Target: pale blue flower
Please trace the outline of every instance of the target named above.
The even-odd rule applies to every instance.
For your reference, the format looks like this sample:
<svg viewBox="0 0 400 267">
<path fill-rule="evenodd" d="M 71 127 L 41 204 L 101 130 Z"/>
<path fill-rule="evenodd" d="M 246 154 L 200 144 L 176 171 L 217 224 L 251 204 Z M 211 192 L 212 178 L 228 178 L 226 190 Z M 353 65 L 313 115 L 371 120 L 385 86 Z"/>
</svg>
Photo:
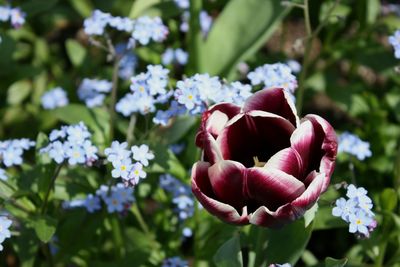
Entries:
<svg viewBox="0 0 400 267">
<path fill-rule="evenodd" d="M 112 191 L 110 196 L 106 196 L 104 199 L 105 202 L 107 206 L 107 209 L 109 213 L 118 212 L 122 212 L 124 209 L 124 204 L 122 200 L 121 196 L 118 192 Z"/>
<path fill-rule="evenodd" d="M 388 37 L 389 42 L 393 47 L 395 51 L 395 58 L 400 59 L 400 30 L 397 30 L 393 35 Z"/>
<path fill-rule="evenodd" d="M 357 136 L 348 132 L 343 132 L 338 138 L 338 151 L 339 153 L 344 152 L 350 154 L 354 156 L 359 160 L 363 160 L 368 157 L 372 157 L 372 153 L 370 149 L 370 144 L 367 142 L 363 141 Z"/>
<path fill-rule="evenodd" d="M 71 165 L 82 164 L 86 163 L 85 151 L 79 146 L 74 145 L 66 148 L 65 155 L 66 153 L 66 158 L 68 159 L 68 163 Z"/>
<path fill-rule="evenodd" d="M 11 233 L 9 229 L 12 223 L 11 219 L 10 221 L 6 216 L 0 216 L 0 251 L 4 250 L 3 249 L 2 242 L 3 244 L 4 240 L 11 237 Z"/>
<path fill-rule="evenodd" d="M 91 79 L 85 78 L 80 85 L 77 92 L 78 94 L 79 99 L 85 102 L 86 106 L 90 107 L 90 108 L 102 105 L 104 101 L 106 94 L 110 92 L 112 88 L 112 84 L 110 81 L 104 80 Z"/>
<path fill-rule="evenodd" d="M 128 177 L 133 167 L 132 162 L 130 158 L 126 158 L 120 161 L 113 161 L 112 164 L 114 168 L 111 173 L 113 178 L 118 178 L 120 177 L 124 179 L 128 179 Z"/>
<path fill-rule="evenodd" d="M 165 259 L 164 260 L 161 266 L 162 267 L 187 267 L 189 266 L 187 261 L 182 259 L 177 256 L 176 256 L 174 257 L 173 257 Z"/>
<path fill-rule="evenodd" d="M 366 236 L 369 236 L 369 232 L 368 227 L 372 222 L 372 218 L 367 215 L 364 211 L 360 210 L 356 212 L 358 213 L 352 214 L 350 215 L 349 220 L 350 221 L 349 230 L 350 233 L 354 233 L 358 232 Z"/>
<path fill-rule="evenodd" d="M 174 0 L 175 3 L 179 8 L 184 9 L 188 9 L 190 5 L 190 1 L 188 0 Z"/>
<path fill-rule="evenodd" d="M 19 8 L 13 8 L 12 10 L 11 8 L 10 17 L 11 23 L 14 28 L 18 28 L 22 26 L 25 22 L 26 13 L 21 11 L 21 9 Z"/>
<path fill-rule="evenodd" d="M 43 108 L 46 109 L 54 109 L 60 107 L 62 107 L 68 105 L 69 101 L 66 92 L 61 87 L 57 87 L 55 88 L 50 90 L 43 94 L 41 98 L 41 103 Z"/>
<path fill-rule="evenodd" d="M 101 207 L 100 198 L 92 194 L 88 194 L 84 202 L 84 206 L 90 214 L 96 211 L 101 209 Z"/>
<path fill-rule="evenodd" d="M 15 165 L 21 165 L 23 161 L 22 157 L 23 153 L 23 150 L 20 148 L 16 148 L 11 146 L 6 149 L 1 151 L 0 150 L 0 154 L 2 158 L 3 164 L 7 167 L 9 167 Z"/>
<path fill-rule="evenodd" d="M 8 178 L 8 176 L 5 170 L 1 168 L 0 169 L 0 180 L 6 181 Z"/>
<path fill-rule="evenodd" d="M 202 10 L 199 15 L 200 27 L 203 34 L 203 36 L 207 36 L 208 32 L 209 32 L 213 23 L 213 19 L 206 11 Z"/>
<path fill-rule="evenodd" d="M 133 157 L 134 160 L 138 161 L 144 166 L 148 166 L 149 164 L 149 160 L 150 160 L 154 159 L 154 155 L 153 153 L 146 144 L 143 144 L 139 146 L 132 146 L 131 149 Z"/>
<path fill-rule="evenodd" d="M 128 179 L 128 181 L 129 179 L 131 184 L 136 185 L 139 183 L 139 179 L 141 178 L 144 179 L 147 175 L 145 171 L 143 170 L 143 166 L 141 163 L 137 162 L 135 163 L 134 163 L 132 168 L 129 174 Z"/>
<path fill-rule="evenodd" d="M 356 209 L 357 211 L 356 205 L 357 207 L 357 202 L 353 200 L 347 200 L 343 198 L 340 198 L 336 200 L 336 205 L 332 210 L 332 215 L 338 217 L 340 217 L 347 222 L 349 222 L 349 218 L 351 214 L 355 213 Z"/>
<path fill-rule="evenodd" d="M 1 21 L 5 22 L 9 20 L 11 13 L 11 7 L 7 6 L 0 6 L 0 21 Z"/>
</svg>

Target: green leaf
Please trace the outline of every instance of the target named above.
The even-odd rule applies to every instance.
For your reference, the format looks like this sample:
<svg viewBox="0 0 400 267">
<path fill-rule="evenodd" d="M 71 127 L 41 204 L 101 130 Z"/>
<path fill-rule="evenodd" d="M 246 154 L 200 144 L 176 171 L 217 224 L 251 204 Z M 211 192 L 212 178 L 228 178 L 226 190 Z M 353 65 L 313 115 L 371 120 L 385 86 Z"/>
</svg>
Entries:
<svg viewBox="0 0 400 267">
<path fill-rule="evenodd" d="M 7 95 L 7 103 L 11 105 L 16 105 L 20 104 L 28 97 L 30 93 L 32 88 L 31 83 L 27 80 L 22 80 L 14 83 L 8 88 Z"/>
<path fill-rule="evenodd" d="M 83 62 L 86 56 L 86 49 L 78 42 L 72 39 L 68 39 L 66 42 L 66 48 L 68 56 L 71 62 L 74 66 L 80 66 Z"/>
<path fill-rule="evenodd" d="M 71 4 L 79 14 L 83 17 L 89 17 L 91 14 L 93 9 L 94 9 L 93 5 L 90 0 L 69 0 L 69 1 Z"/>
<path fill-rule="evenodd" d="M 348 6 L 343 4 L 338 4 L 334 1 L 330 1 L 322 4 L 320 13 L 319 14 L 319 19 L 321 23 L 327 19 L 328 19 L 328 22 L 333 23 L 331 24 L 337 23 L 345 18 L 350 14 L 351 10 L 352 9 Z"/>
<path fill-rule="evenodd" d="M 188 175 L 186 170 L 179 160 L 167 147 L 163 146 L 156 146 L 153 150 L 155 155 L 154 164 L 150 166 L 149 172 L 164 173 L 169 173 L 174 176 L 182 180 L 188 177 Z"/>
<path fill-rule="evenodd" d="M 318 210 L 318 203 L 315 203 L 310 209 L 306 211 L 304 215 L 305 227 L 308 227 L 312 221 L 313 221 Z"/>
<path fill-rule="evenodd" d="M 247 59 L 263 46 L 272 34 L 289 9 L 284 8 L 279 1 L 249 0 L 231 0 L 226 6 L 214 23 L 207 39 L 199 48 L 199 71 L 208 73 L 211 75 L 221 75 L 226 77 L 235 70 L 237 63 Z"/>
<path fill-rule="evenodd" d="M 137 0 L 133 2 L 129 16 L 130 18 L 134 18 L 138 17 L 147 9 L 161 2 L 161 0 Z"/>
<path fill-rule="evenodd" d="M 381 5 L 379 0 L 367 0 L 366 6 L 367 10 L 366 18 L 368 24 L 372 24 L 376 22 L 377 18 L 381 11 L 380 5 Z"/>
<path fill-rule="evenodd" d="M 57 222 L 57 220 L 48 216 L 41 216 L 33 220 L 33 227 L 37 236 L 41 241 L 46 243 L 50 241 L 56 230 Z"/>
<path fill-rule="evenodd" d="M 265 257 L 269 264 L 277 263 L 282 262 L 287 262 L 293 265 L 296 263 L 303 253 L 310 238 L 313 227 L 313 224 L 310 224 L 306 229 L 304 226 L 304 219 L 301 219 L 285 226 L 281 229 L 275 230 L 268 229 L 268 245 L 266 249 L 266 253 Z M 289 241 L 291 242 L 282 242 L 285 240 Z"/>
<path fill-rule="evenodd" d="M 181 117 L 177 117 L 173 124 L 169 127 L 168 128 L 162 127 L 160 127 L 157 134 L 163 137 L 163 138 L 168 144 L 172 144 L 178 141 L 190 131 L 192 127 L 196 124 L 197 120 L 198 119 L 193 116 L 179 116 Z"/>
<path fill-rule="evenodd" d="M 234 235 L 234 236 L 223 244 L 218 250 L 214 256 L 213 259 L 214 262 L 217 267 L 241 267 L 243 266 L 241 249 L 240 246 L 240 240 L 239 235 Z"/>
<path fill-rule="evenodd" d="M 332 257 L 327 257 L 325 260 L 325 267 L 341 267 L 345 266 L 348 260 L 347 258 L 338 260 L 339 259 L 330 258 Z"/>
<path fill-rule="evenodd" d="M 332 207 L 328 206 L 321 206 L 316 214 L 314 221 L 314 230 L 320 230 L 338 228 L 345 228 L 349 226 L 340 218 L 332 216 Z"/>
<path fill-rule="evenodd" d="M 392 188 L 388 188 L 384 189 L 380 196 L 380 200 L 381 208 L 386 211 L 390 211 L 388 212 L 394 211 L 397 206 L 398 199 L 397 196 L 396 191 Z"/>
</svg>

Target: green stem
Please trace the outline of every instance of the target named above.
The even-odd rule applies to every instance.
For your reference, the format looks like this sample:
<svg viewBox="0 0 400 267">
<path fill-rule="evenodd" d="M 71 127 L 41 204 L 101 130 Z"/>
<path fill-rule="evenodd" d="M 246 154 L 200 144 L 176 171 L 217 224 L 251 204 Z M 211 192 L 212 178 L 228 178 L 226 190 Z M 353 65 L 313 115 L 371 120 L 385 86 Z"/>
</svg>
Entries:
<svg viewBox="0 0 400 267">
<path fill-rule="evenodd" d="M 199 20 L 199 16 L 202 8 L 202 0 L 190 0 L 190 18 L 189 25 L 190 31 L 189 29 L 188 39 L 189 60 L 188 67 L 189 73 L 195 73 L 199 71 L 199 67 L 200 61 L 199 63 L 200 53 L 200 45 L 202 41 L 202 36 L 200 24 Z"/>
<path fill-rule="evenodd" d="M 296 99 L 296 105 L 298 114 L 301 115 L 302 108 L 305 88 L 305 85 L 304 85 L 310 61 L 309 59 L 310 53 L 312 49 L 313 37 L 310 19 L 309 11 L 308 0 L 304 0 L 303 9 L 305 23 L 306 33 L 307 34 L 306 39 L 305 53 L 304 53 L 302 70 L 300 74 L 298 91 Z"/>
<path fill-rule="evenodd" d="M 150 233 L 149 229 L 141 213 L 137 204 L 138 203 L 136 203 L 132 205 L 131 210 L 132 212 L 139 224 L 144 233 L 148 234 L 149 233 Z"/>
<path fill-rule="evenodd" d="M 108 141 L 112 142 L 114 138 L 114 129 L 115 111 L 115 107 L 117 95 L 118 83 L 118 70 L 120 61 L 118 58 L 114 57 L 113 73 L 112 80 L 112 84 L 111 99 L 109 109 L 110 120 L 109 121 L 109 130 L 110 132 L 109 136 L 110 140 Z"/>
<path fill-rule="evenodd" d="M 137 118 L 135 114 L 132 114 L 130 118 L 129 126 L 128 127 L 126 139 L 129 147 L 130 146 L 131 146 L 135 138 L 135 137 L 134 133 L 137 120 Z"/>
<path fill-rule="evenodd" d="M 385 253 L 386 252 L 387 242 L 383 241 L 382 240 L 380 246 L 379 244 L 379 249 L 378 256 L 376 258 L 374 266 L 377 267 L 381 267 L 383 266 Z"/>
<path fill-rule="evenodd" d="M 46 192 L 45 196 L 41 209 L 41 214 L 45 214 L 47 207 L 48 202 L 50 193 L 52 188 L 54 187 L 55 181 L 59 174 L 63 165 L 64 164 L 59 164 L 61 165 L 57 165 L 57 166 L 52 177 L 48 188 Z"/>
<path fill-rule="evenodd" d="M 113 236 L 115 244 L 116 252 L 118 256 L 119 259 L 123 259 L 125 255 L 125 250 L 124 239 L 122 234 L 120 222 L 117 217 L 116 218 L 115 216 L 111 218 L 111 223 Z"/>
<path fill-rule="evenodd" d="M 267 230 L 260 227 L 257 227 L 256 231 L 258 235 L 257 234 L 257 238 L 255 248 L 255 257 L 256 257 L 254 266 L 263 266 L 265 265 L 265 261 L 266 259 L 264 251 L 266 243 L 267 243 Z"/>
</svg>

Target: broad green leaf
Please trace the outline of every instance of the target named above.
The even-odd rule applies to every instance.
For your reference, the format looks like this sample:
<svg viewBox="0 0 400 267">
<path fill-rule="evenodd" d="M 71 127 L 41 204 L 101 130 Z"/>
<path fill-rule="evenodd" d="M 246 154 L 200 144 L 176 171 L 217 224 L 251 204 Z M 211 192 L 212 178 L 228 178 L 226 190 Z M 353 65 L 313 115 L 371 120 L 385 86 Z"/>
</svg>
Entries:
<svg viewBox="0 0 400 267">
<path fill-rule="evenodd" d="M 152 6 L 157 5 L 155 4 L 161 3 L 161 0 L 137 0 L 133 2 L 130 13 L 129 17 L 131 18 L 135 18 L 141 16 L 144 11 Z"/>
<path fill-rule="evenodd" d="M 199 72 L 209 73 L 211 75 L 221 75 L 227 77 L 235 68 L 237 64 L 253 55 L 265 43 L 275 30 L 283 18 L 287 13 L 288 9 L 284 8 L 279 1 L 249 0 L 230 0 L 222 12 L 215 21 L 207 39 L 199 48 Z"/>
<path fill-rule="evenodd" d="M 312 221 L 313 221 L 318 210 L 318 203 L 315 203 L 309 210 L 308 209 L 304 215 L 305 227 L 308 227 Z"/>
<path fill-rule="evenodd" d="M 328 206 L 321 206 L 316 214 L 314 221 L 314 230 L 332 229 L 335 228 L 344 228 L 348 227 L 348 223 L 347 225 L 341 218 L 335 217 L 332 214 L 332 207 Z"/>
<path fill-rule="evenodd" d="M 148 171 L 150 172 L 163 173 L 169 173 L 182 180 L 188 177 L 187 171 L 185 168 L 172 152 L 164 146 L 158 146 L 153 149 L 155 157 L 154 162 Z"/>
<path fill-rule="evenodd" d="M 83 17 L 89 17 L 91 14 L 93 9 L 94 9 L 93 5 L 90 0 L 69 0 L 69 1 L 71 4 L 79 14 Z"/>
<path fill-rule="evenodd" d="M 171 126 L 167 128 L 163 127 L 160 127 L 158 132 L 168 144 L 172 144 L 175 143 L 188 133 L 192 127 L 196 124 L 197 120 L 198 119 L 193 116 L 180 116 L 182 117 L 177 117 L 177 118 Z"/>
<path fill-rule="evenodd" d="M 41 216 L 34 219 L 32 224 L 36 234 L 41 241 L 46 243 L 50 241 L 56 230 L 57 222 L 57 220 L 48 216 Z"/>
<path fill-rule="evenodd" d="M 348 260 L 348 259 L 344 258 L 346 259 L 336 259 L 329 257 L 328 256 L 325 260 L 325 267 L 341 267 L 345 266 Z"/>
<path fill-rule="evenodd" d="M 397 207 L 398 199 L 396 192 L 393 188 L 388 188 L 384 189 L 380 196 L 380 201 L 381 207 L 383 210 L 391 212 L 392 211 Z"/>
<path fill-rule="evenodd" d="M 74 66 L 80 66 L 83 62 L 86 56 L 86 49 L 78 42 L 72 39 L 68 39 L 66 42 L 66 48 L 68 56 L 71 62 Z"/>
<path fill-rule="evenodd" d="M 268 229 L 268 245 L 266 249 L 265 257 L 269 264 L 284 262 L 290 263 L 293 265 L 298 261 L 306 247 L 307 244 L 311 236 L 311 233 L 313 228 L 313 224 L 310 224 L 306 229 L 304 226 L 304 219 L 300 219 L 283 227 L 282 229 L 276 230 L 272 230 Z M 286 242 L 282 242 L 285 240 Z"/>
<path fill-rule="evenodd" d="M 32 87 L 31 83 L 27 80 L 22 80 L 14 83 L 8 88 L 7 95 L 7 103 L 11 105 L 17 105 L 22 103 L 29 95 L 31 91 Z"/>
<path fill-rule="evenodd" d="M 239 235 L 234 235 L 234 236 L 222 245 L 218 250 L 215 255 L 213 259 L 214 262 L 217 267 L 241 267 L 243 266 L 241 249 L 240 244 L 240 240 Z"/>
<path fill-rule="evenodd" d="M 366 6 L 367 10 L 366 18 L 368 24 L 372 24 L 376 22 L 377 18 L 381 11 L 380 6 L 381 5 L 379 0 L 367 0 Z"/>
<path fill-rule="evenodd" d="M 345 18 L 350 14 L 351 10 L 352 9 L 348 6 L 343 4 L 339 4 L 334 1 L 327 1 L 322 4 L 320 14 L 319 12 L 319 17 L 320 23 L 321 23 L 327 19 L 329 23 L 336 23 Z"/>
</svg>

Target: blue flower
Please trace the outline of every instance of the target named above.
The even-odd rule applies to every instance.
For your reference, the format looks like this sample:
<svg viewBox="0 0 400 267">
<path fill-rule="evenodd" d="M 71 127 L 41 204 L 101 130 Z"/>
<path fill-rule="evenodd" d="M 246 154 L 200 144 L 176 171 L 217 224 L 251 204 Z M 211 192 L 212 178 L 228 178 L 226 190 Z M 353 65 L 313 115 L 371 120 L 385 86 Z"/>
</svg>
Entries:
<svg viewBox="0 0 400 267">
<path fill-rule="evenodd" d="M 106 196 L 104 199 L 105 202 L 107 206 L 107 209 L 109 213 L 118 212 L 122 212 L 124 208 L 124 204 L 122 200 L 121 196 L 118 192 L 112 191 L 110 196 Z"/>
<path fill-rule="evenodd" d="M 4 240 L 11 237 L 11 233 L 9 229 L 12 223 L 12 221 L 8 219 L 8 218 L 4 216 L 0 216 L 0 251 L 4 250 L 3 249 L 2 242 L 3 244 Z"/>
<path fill-rule="evenodd" d="M 62 107 L 68 105 L 69 101 L 66 93 L 61 87 L 57 87 L 55 88 L 50 90 L 43 94 L 41 98 L 41 103 L 44 109 L 54 109 L 60 107 Z"/>
<path fill-rule="evenodd" d="M 373 219 L 366 214 L 363 210 L 358 210 L 355 214 L 351 214 L 349 218 L 350 223 L 349 227 L 349 231 L 350 233 L 354 233 L 358 232 L 366 236 L 370 235 L 369 234 L 368 226 L 372 223 Z"/>
<path fill-rule="evenodd" d="M 400 30 L 397 30 L 393 35 L 388 37 L 389 42 L 393 47 L 395 51 L 395 58 L 400 59 Z"/>
<path fill-rule="evenodd" d="M 100 106 L 103 104 L 106 94 L 110 92 L 112 88 L 112 84 L 110 81 L 104 80 L 91 79 L 85 78 L 80 85 L 77 92 L 78 94 L 79 99 L 84 101 L 86 105 L 87 106 L 91 108 L 93 107 Z"/>
<path fill-rule="evenodd" d="M 132 162 L 130 158 L 127 158 L 120 161 L 112 161 L 114 162 L 112 164 L 114 168 L 111 173 L 113 178 L 118 178 L 120 177 L 124 179 L 128 179 L 128 177 L 133 167 Z"/>
<path fill-rule="evenodd" d="M 25 22 L 26 13 L 22 12 L 20 8 L 12 8 L 10 14 L 11 23 L 14 28 L 18 28 L 22 26 Z"/>
<path fill-rule="evenodd" d="M 9 20 L 11 13 L 11 7 L 7 6 L 0 6 L 0 21 L 1 21 L 5 22 Z"/>
<path fill-rule="evenodd" d="M 132 33 L 132 37 L 136 40 L 142 45 L 146 45 L 152 40 L 158 42 L 163 41 L 166 37 L 168 33 L 168 28 L 164 25 L 159 17 L 151 18 L 147 16 L 143 16 L 138 18 L 135 22 L 134 29 Z"/>
<path fill-rule="evenodd" d="M 188 0 L 174 0 L 175 3 L 179 8 L 184 9 L 188 9 L 190 5 L 190 1 Z"/>
<path fill-rule="evenodd" d="M 92 195 L 94 194 L 88 194 L 85 200 L 84 199 L 84 204 L 83 204 L 85 208 L 86 208 L 89 213 L 92 213 L 96 211 L 101 209 L 101 207 L 100 198 L 97 196 Z"/>
<path fill-rule="evenodd" d="M 8 178 L 8 176 L 5 170 L 1 168 L 0 169 L 0 180 L 6 181 Z"/>
<path fill-rule="evenodd" d="M 144 166 L 148 166 L 149 164 L 149 160 L 150 160 L 154 159 L 154 155 L 152 151 L 150 151 L 148 146 L 145 144 L 143 144 L 139 146 L 132 146 L 131 149 L 133 157 L 134 160 L 138 161 Z"/>
<path fill-rule="evenodd" d="M 164 260 L 161 266 L 162 267 L 189 267 L 188 262 L 176 256 L 174 257 L 173 257 L 165 259 Z"/>
<path fill-rule="evenodd" d="M 372 157 L 372 153 L 370 149 L 370 144 L 367 142 L 363 141 L 355 135 L 348 132 L 343 132 L 338 138 L 338 152 L 344 152 L 353 155 L 359 160 L 363 160 L 368 157 Z"/>
<path fill-rule="evenodd" d="M 332 215 L 338 217 L 340 217 L 347 222 L 349 222 L 349 218 L 351 214 L 354 214 L 356 210 L 357 202 L 353 200 L 347 200 L 343 198 L 340 198 L 336 200 L 336 205 L 332 210 Z"/>
</svg>

